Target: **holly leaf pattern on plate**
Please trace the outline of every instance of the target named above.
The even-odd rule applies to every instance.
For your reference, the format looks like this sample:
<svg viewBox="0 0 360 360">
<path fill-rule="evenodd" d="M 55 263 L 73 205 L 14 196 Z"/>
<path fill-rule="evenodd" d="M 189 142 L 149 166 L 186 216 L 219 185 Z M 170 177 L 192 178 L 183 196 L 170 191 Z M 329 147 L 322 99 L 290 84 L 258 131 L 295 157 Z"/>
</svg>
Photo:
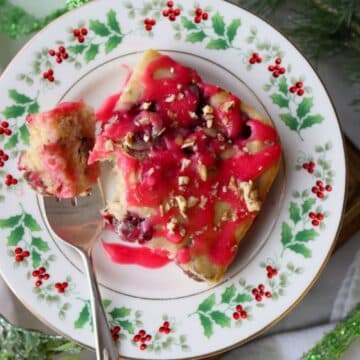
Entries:
<svg viewBox="0 0 360 360">
<path fill-rule="evenodd" d="M 200 320 L 200 322 L 203 328 L 203 332 L 206 337 L 209 338 L 212 336 L 213 332 L 213 324 L 210 318 L 207 316 L 203 314 L 199 314 Z"/>
</svg>

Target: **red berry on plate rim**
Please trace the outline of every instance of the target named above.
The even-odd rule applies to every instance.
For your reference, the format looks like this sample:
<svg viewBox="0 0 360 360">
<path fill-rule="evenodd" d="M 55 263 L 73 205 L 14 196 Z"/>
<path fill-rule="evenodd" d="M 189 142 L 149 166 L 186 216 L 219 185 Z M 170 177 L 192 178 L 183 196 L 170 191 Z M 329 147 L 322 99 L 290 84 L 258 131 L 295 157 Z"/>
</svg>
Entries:
<svg viewBox="0 0 360 360">
<path fill-rule="evenodd" d="M 197 8 L 195 11 L 195 13 L 197 16 L 201 16 L 203 12 L 201 8 Z"/>
<path fill-rule="evenodd" d="M 234 320 L 238 320 L 240 318 L 240 314 L 238 312 L 234 312 L 233 315 L 232 314 Z"/>
</svg>

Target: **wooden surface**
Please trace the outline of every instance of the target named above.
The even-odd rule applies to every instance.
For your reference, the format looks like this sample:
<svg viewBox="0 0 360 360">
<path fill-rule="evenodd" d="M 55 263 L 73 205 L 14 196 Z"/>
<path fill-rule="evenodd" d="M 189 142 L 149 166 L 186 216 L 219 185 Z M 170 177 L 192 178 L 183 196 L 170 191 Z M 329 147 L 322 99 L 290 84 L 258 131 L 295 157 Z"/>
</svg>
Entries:
<svg viewBox="0 0 360 360">
<path fill-rule="evenodd" d="M 345 137 L 345 143 L 347 159 L 347 197 L 343 221 L 340 232 L 339 232 L 337 241 L 335 251 L 349 240 L 360 228 L 360 151 Z M 221 356 L 208 357 L 207 360 L 219 360 Z"/>
</svg>

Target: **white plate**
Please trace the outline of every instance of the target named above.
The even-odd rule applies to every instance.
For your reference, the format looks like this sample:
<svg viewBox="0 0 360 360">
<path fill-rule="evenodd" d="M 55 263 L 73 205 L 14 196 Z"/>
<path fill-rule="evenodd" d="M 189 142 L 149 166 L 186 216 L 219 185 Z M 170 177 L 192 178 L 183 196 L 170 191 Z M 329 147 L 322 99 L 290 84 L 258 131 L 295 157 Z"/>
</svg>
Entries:
<svg viewBox="0 0 360 360">
<path fill-rule="evenodd" d="M 0 235 L 3 249 L 0 253 L 0 272 L 14 292 L 34 314 L 58 331 L 85 345 L 93 346 L 87 287 L 78 257 L 64 246 L 60 246 L 44 221 L 42 202 L 21 180 L 17 167 L 17 154 L 28 146 L 28 136 L 24 121 L 25 113 L 50 109 L 60 101 L 82 99 L 96 107 L 109 95 L 118 91 L 125 74 L 122 64 L 133 66 L 144 50 L 151 47 L 169 54 L 178 60 L 195 68 L 205 80 L 227 88 L 274 120 L 283 144 L 284 160 L 280 174 L 256 223 L 244 241 L 236 260 L 222 283 L 213 287 L 189 279 L 174 265 L 152 271 L 133 266 L 121 266 L 110 263 L 99 245 L 95 248 L 95 260 L 102 293 L 111 324 L 121 326 L 120 351 L 126 357 L 140 359 L 193 359 L 225 350 L 252 338 L 287 314 L 307 292 L 323 268 L 330 254 L 339 225 L 343 208 L 345 187 L 345 164 L 342 138 L 335 112 L 322 83 L 307 62 L 291 43 L 269 25 L 246 11 L 221 1 L 175 2 L 174 8 L 181 8 L 181 13 L 173 22 L 161 12 L 168 7 L 165 2 L 156 0 L 132 4 L 113 0 L 102 0 L 93 2 L 60 18 L 41 32 L 21 51 L 1 77 L 0 121 L 9 120 L 11 136 L 0 135 L 0 146 L 10 157 L 1 169 Z M 142 328 L 152 337 L 143 351 L 132 339 Z M 59 65 L 47 51 L 65 46 L 69 56 Z M 50 277 L 37 287 L 32 272 L 43 265 Z M 275 78 L 269 68 L 279 56 L 285 71 Z M 318 180 L 329 186 L 320 199 L 311 191 Z M 252 290 L 261 284 L 272 295 L 256 300 Z M 88 31 L 82 43 L 72 35 L 73 28 L 85 27 Z M 16 262 L 15 250 L 18 246 L 31 254 L 22 261 Z M 208 19 L 194 22 L 194 10 L 198 7 L 208 14 Z M 145 17 L 157 19 L 150 32 L 144 29 Z M 54 70 L 54 83 L 44 79 L 42 74 L 50 68 Z M 54 283 L 67 281 L 68 285 L 64 293 L 58 293 Z M 7 173 L 19 180 L 17 185 L 5 186 Z M 313 225 L 310 212 L 321 213 L 325 218 Z M 242 305 L 244 318 L 234 319 L 236 305 Z M 291 93 L 290 88 L 301 80 L 303 92 Z M 159 331 L 164 321 L 169 321 L 171 332 L 167 334 Z M 250 59 L 256 51 L 263 61 L 251 65 Z M 315 163 L 312 173 L 303 168 L 303 163 Z M 278 272 L 271 277 L 267 269 L 268 265 Z M 104 233 L 104 237 L 111 238 L 115 235 Z"/>
</svg>

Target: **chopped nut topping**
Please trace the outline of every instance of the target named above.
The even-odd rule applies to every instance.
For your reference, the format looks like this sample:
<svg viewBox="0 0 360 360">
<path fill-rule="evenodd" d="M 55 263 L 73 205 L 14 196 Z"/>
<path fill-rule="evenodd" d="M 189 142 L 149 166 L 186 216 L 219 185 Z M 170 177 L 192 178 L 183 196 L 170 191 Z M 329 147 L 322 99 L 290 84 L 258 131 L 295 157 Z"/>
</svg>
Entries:
<svg viewBox="0 0 360 360">
<path fill-rule="evenodd" d="M 150 122 L 149 118 L 145 116 L 146 117 L 143 117 L 137 120 L 137 122 L 141 125 L 146 125 L 150 124 Z"/>
<path fill-rule="evenodd" d="M 192 111 L 190 111 L 188 112 L 191 119 L 198 119 L 198 115 L 194 112 Z"/>
<path fill-rule="evenodd" d="M 249 150 L 245 145 L 242 149 L 243 152 L 248 153 L 249 153 Z"/>
<path fill-rule="evenodd" d="M 200 162 L 199 168 L 199 172 L 200 178 L 204 181 L 208 180 L 207 179 L 207 169 L 205 165 L 201 163 Z"/>
<path fill-rule="evenodd" d="M 155 171 L 154 167 L 152 167 L 147 171 L 147 175 L 150 176 L 155 172 Z"/>
<path fill-rule="evenodd" d="M 236 193 L 238 192 L 238 187 L 237 189 L 236 181 L 234 176 L 231 176 L 230 181 L 229 179 L 229 183 L 228 185 L 229 189 Z"/>
<path fill-rule="evenodd" d="M 185 211 L 186 211 L 187 203 L 186 199 L 181 195 L 177 195 L 179 196 L 175 196 L 175 199 L 179 208 L 181 215 L 186 218 L 187 217 Z"/>
<path fill-rule="evenodd" d="M 172 73 L 172 75 L 175 71 L 174 67 L 171 67 L 170 69 L 170 73 Z"/>
<path fill-rule="evenodd" d="M 180 235 L 183 237 L 186 235 L 186 229 L 183 227 L 182 226 L 179 230 Z"/>
<path fill-rule="evenodd" d="M 222 110 L 225 112 L 227 112 L 234 107 L 235 103 L 232 99 L 231 101 L 226 101 L 222 106 Z"/>
<path fill-rule="evenodd" d="M 165 132 L 166 128 L 162 128 L 156 135 L 158 138 L 160 136 Z"/>
<path fill-rule="evenodd" d="M 206 105 L 202 108 L 203 112 L 204 115 L 208 115 L 213 114 L 213 109 L 210 105 Z"/>
<path fill-rule="evenodd" d="M 182 89 L 182 84 L 177 84 L 177 88 L 178 90 Z"/>
<path fill-rule="evenodd" d="M 208 201 L 208 200 L 205 196 L 201 195 L 199 207 L 202 209 L 204 209 Z"/>
<path fill-rule="evenodd" d="M 146 141 L 146 143 L 150 140 L 150 136 L 148 134 L 144 134 L 143 139 L 145 143 Z"/>
<path fill-rule="evenodd" d="M 261 202 L 258 197 L 258 193 L 256 189 L 254 189 L 254 185 L 252 181 L 251 180 L 248 182 L 240 182 L 239 184 L 239 188 L 242 192 L 244 199 L 248 209 L 248 211 L 252 212 L 255 211 L 259 211 L 261 207 Z"/>
<path fill-rule="evenodd" d="M 165 100 L 165 102 L 170 103 L 174 101 L 175 99 L 175 94 L 172 94 L 168 96 Z"/>
<path fill-rule="evenodd" d="M 131 147 L 133 143 L 133 139 L 134 135 L 132 132 L 128 132 L 125 137 L 124 140 L 124 145 L 127 147 Z"/>
<path fill-rule="evenodd" d="M 177 96 L 177 98 L 178 100 L 182 100 L 185 96 L 183 93 L 179 93 Z"/>
<path fill-rule="evenodd" d="M 176 218 L 174 217 L 173 216 L 167 224 L 166 223 L 166 228 L 168 229 L 171 234 L 173 234 L 175 229 L 178 222 Z"/>
<path fill-rule="evenodd" d="M 214 120 L 214 119 L 212 116 L 210 119 L 210 117 L 206 119 L 206 124 L 207 128 L 212 128 Z"/>
<path fill-rule="evenodd" d="M 186 139 L 186 141 L 184 143 L 181 148 L 183 149 L 186 148 L 193 147 L 195 144 L 195 139 Z"/>
<path fill-rule="evenodd" d="M 163 205 L 160 205 L 159 208 L 160 216 L 163 216 L 164 214 L 164 209 Z"/>
<path fill-rule="evenodd" d="M 217 133 L 217 139 L 220 141 L 224 141 L 225 140 L 224 136 L 220 133 Z"/>
<path fill-rule="evenodd" d="M 190 177 L 186 176 L 179 176 L 178 181 L 179 186 L 181 186 L 189 184 L 190 180 Z"/>
<path fill-rule="evenodd" d="M 181 161 L 181 166 L 180 170 L 181 172 L 185 170 L 191 163 L 191 160 L 190 160 L 186 158 L 182 158 Z"/>
<path fill-rule="evenodd" d="M 151 107 L 152 103 L 150 102 L 144 102 L 142 105 L 142 109 L 145 110 L 147 110 Z"/>
<path fill-rule="evenodd" d="M 193 196 L 190 196 L 187 201 L 187 206 L 190 208 L 194 207 L 199 201 L 199 199 Z"/>
<path fill-rule="evenodd" d="M 223 185 L 222 190 L 225 194 L 227 191 L 227 187 L 225 186 L 224 187 Z"/>
<path fill-rule="evenodd" d="M 114 146 L 112 140 L 108 139 L 107 141 L 106 139 L 105 145 L 105 147 L 104 145 L 106 151 L 112 151 L 114 150 Z"/>
</svg>

